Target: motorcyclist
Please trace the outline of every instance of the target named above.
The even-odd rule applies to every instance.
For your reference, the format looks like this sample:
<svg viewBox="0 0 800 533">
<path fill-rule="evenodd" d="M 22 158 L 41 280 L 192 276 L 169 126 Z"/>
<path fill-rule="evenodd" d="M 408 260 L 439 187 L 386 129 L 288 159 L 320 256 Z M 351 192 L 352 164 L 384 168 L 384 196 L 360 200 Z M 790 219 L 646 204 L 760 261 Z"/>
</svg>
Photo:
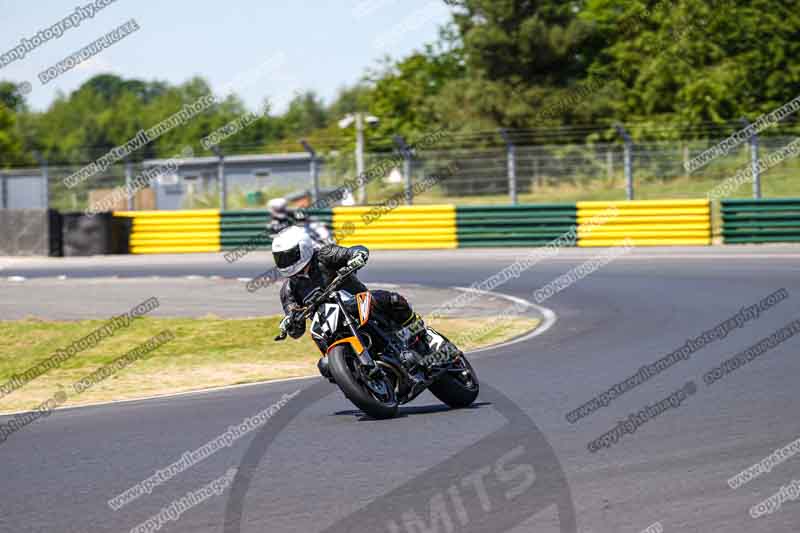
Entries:
<svg viewBox="0 0 800 533">
<path fill-rule="evenodd" d="M 271 198 L 267 205 L 270 216 L 270 220 L 268 227 L 270 234 L 276 235 L 287 228 L 294 225 L 298 220 L 294 213 L 290 212 L 288 208 L 288 203 L 286 199 L 281 197 Z"/>
<path fill-rule="evenodd" d="M 318 249 L 322 245 L 334 242 L 330 235 L 330 232 L 320 223 L 311 218 L 307 217 L 302 210 L 292 211 L 288 210 L 288 203 L 285 198 L 273 198 L 268 203 L 270 218 L 267 228 L 269 234 L 273 238 L 286 229 L 292 226 L 299 225 L 303 226 Z"/>
<path fill-rule="evenodd" d="M 363 267 L 369 258 L 369 250 L 363 246 L 344 247 L 332 244 L 315 249 L 311 240 L 301 228 L 291 227 L 279 234 L 272 242 L 273 258 L 280 274 L 287 279 L 280 290 L 281 304 L 286 315 L 280 325 L 293 338 L 300 338 L 305 332 L 305 320 L 300 318 L 303 299 L 314 289 L 326 287 L 342 267 Z M 395 292 L 383 290 L 371 290 L 372 298 L 377 309 L 397 327 L 397 336 L 407 340 L 409 348 L 424 357 L 430 350 L 423 320 L 411 307 L 403 296 Z M 354 294 L 368 291 L 367 287 L 352 273 L 341 285 L 342 289 Z M 319 373 L 330 379 L 327 356 L 323 356 L 318 363 Z"/>
</svg>

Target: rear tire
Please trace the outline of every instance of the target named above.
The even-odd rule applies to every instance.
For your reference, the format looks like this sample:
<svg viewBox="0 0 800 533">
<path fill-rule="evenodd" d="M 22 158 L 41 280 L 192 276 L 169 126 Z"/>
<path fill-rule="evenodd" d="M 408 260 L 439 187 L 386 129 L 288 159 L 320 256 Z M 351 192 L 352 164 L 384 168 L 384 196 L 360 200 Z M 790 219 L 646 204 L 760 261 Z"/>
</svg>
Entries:
<svg viewBox="0 0 800 533">
<path fill-rule="evenodd" d="M 395 417 L 399 408 L 393 384 L 389 379 L 385 379 L 385 385 L 389 394 L 388 398 L 382 401 L 375 397 L 371 390 L 357 379 L 354 374 L 353 365 L 358 363 L 357 359 L 349 345 L 337 345 L 329 352 L 328 356 L 331 373 L 336 383 L 348 399 L 356 406 L 369 416 L 378 419 L 385 419 Z"/>
<path fill-rule="evenodd" d="M 447 405 L 452 408 L 462 408 L 470 406 L 475 400 L 479 393 L 479 382 L 476 373 L 464 355 L 460 355 L 459 360 L 462 367 L 469 372 L 469 378 L 465 378 L 460 374 L 454 374 L 449 372 L 440 377 L 436 382 L 430 385 L 429 389 L 434 396 Z"/>
</svg>

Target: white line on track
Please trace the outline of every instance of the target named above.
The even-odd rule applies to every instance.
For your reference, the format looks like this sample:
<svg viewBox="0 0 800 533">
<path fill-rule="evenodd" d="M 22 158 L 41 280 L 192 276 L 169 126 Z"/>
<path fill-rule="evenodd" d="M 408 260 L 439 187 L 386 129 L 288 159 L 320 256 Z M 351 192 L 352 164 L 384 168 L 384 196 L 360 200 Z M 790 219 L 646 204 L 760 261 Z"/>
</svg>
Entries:
<svg viewBox="0 0 800 533">
<path fill-rule="evenodd" d="M 557 322 L 557 314 L 552 310 L 515 296 L 472 288 L 459 287 L 455 287 L 456 290 L 467 292 L 472 292 L 488 296 L 493 296 L 502 298 L 527 307 L 535 309 L 542 315 L 543 319 L 542 324 L 533 330 L 521 336 L 502 343 L 472 350 L 466 353 L 476 353 L 501 348 L 534 338 L 546 332 Z"/>
</svg>

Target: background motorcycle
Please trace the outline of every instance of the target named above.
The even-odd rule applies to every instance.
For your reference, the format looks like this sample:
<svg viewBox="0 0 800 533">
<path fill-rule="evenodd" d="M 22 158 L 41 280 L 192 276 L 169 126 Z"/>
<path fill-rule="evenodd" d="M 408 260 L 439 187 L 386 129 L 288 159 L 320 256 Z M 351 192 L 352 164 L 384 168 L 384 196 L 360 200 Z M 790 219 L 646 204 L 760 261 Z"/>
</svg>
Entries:
<svg viewBox="0 0 800 533">
<path fill-rule="evenodd" d="M 284 220 L 278 221 L 273 220 L 267 225 L 271 240 L 275 238 L 277 234 L 292 226 L 302 227 L 312 241 L 315 248 L 318 249 L 328 244 L 336 244 L 331 232 L 325 224 L 314 220 L 304 215 L 300 212 L 295 212 L 291 216 Z"/>
<path fill-rule="evenodd" d="M 396 328 L 372 306 L 372 296 L 368 291 L 353 295 L 339 288 L 345 280 L 358 269 L 345 266 L 325 289 L 317 288 L 306 297 L 300 320 L 313 317 L 310 331 L 312 338 L 323 355 L 327 357 L 333 380 L 349 400 L 366 414 L 374 418 L 390 418 L 396 415 L 399 405 L 410 402 L 426 389 L 450 407 L 459 408 L 471 405 L 478 396 L 479 384 L 476 373 L 462 352 L 443 335 L 429 327 L 418 334 L 426 335 L 431 351 L 424 357 L 408 346 L 414 335 L 404 339 L 392 332 Z M 283 328 L 275 340 L 280 341 L 286 338 L 287 334 Z"/>
</svg>

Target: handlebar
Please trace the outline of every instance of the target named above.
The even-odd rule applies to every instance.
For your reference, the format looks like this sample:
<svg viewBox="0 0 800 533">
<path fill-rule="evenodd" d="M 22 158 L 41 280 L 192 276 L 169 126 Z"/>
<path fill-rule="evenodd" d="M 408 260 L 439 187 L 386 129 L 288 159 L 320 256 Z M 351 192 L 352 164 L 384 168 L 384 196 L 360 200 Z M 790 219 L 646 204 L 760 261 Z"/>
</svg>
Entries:
<svg viewBox="0 0 800 533">
<path fill-rule="evenodd" d="M 308 304 L 298 318 L 303 320 L 307 319 L 316 308 L 318 304 L 327 299 L 330 294 L 348 277 L 360 269 L 361 268 L 348 267 L 344 267 L 337 271 L 337 275 L 321 293 Z M 274 341 L 283 341 L 289 334 L 282 328 L 280 332 L 274 339 Z"/>
</svg>

